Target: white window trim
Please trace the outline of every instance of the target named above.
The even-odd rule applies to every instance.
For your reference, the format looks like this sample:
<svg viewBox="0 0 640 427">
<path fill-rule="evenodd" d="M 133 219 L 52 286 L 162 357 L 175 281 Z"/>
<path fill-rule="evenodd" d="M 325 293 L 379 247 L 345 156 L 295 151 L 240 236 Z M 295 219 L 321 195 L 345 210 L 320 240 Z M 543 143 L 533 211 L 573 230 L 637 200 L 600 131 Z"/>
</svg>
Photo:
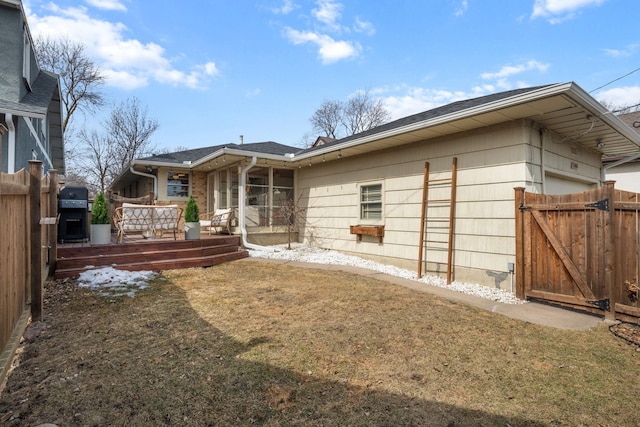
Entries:
<svg viewBox="0 0 640 427">
<path fill-rule="evenodd" d="M 357 189 L 357 217 L 360 224 L 367 225 L 384 225 L 385 219 L 385 187 L 383 181 L 372 181 L 370 182 L 363 182 L 358 184 Z M 362 218 L 362 191 L 363 187 L 375 186 L 376 185 L 380 185 L 381 190 L 380 204 L 381 202 L 381 218 L 377 219 L 366 219 Z"/>
</svg>

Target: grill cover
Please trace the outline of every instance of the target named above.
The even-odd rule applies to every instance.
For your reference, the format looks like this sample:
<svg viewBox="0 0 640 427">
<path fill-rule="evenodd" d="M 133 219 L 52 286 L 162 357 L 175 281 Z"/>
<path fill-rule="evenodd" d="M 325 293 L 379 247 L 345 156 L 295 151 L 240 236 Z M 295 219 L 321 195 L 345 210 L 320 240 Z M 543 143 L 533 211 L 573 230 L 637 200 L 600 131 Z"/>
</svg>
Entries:
<svg viewBox="0 0 640 427">
<path fill-rule="evenodd" d="M 88 190 L 86 187 L 76 186 L 66 186 L 61 189 L 59 196 L 60 201 L 65 200 L 85 200 L 85 206 L 86 208 L 86 203 L 88 199 Z"/>
</svg>

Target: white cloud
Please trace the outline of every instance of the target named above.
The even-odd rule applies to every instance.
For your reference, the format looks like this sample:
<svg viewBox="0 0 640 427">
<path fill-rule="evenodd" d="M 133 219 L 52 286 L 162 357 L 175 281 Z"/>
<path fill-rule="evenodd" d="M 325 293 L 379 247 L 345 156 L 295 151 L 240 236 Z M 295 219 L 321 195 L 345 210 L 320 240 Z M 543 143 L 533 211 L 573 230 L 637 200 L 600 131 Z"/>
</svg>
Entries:
<svg viewBox="0 0 640 427">
<path fill-rule="evenodd" d="M 522 64 L 515 65 L 511 65 L 503 66 L 499 71 L 491 73 L 483 73 L 479 76 L 483 79 L 488 80 L 496 79 L 500 80 L 505 79 L 514 75 L 520 74 L 524 72 L 531 71 L 545 72 L 549 68 L 549 64 L 544 64 L 534 60 L 530 60 Z"/>
<path fill-rule="evenodd" d="M 603 49 L 606 55 L 613 57 L 628 57 L 633 55 L 640 48 L 640 44 L 633 44 L 628 46 L 623 49 Z"/>
<path fill-rule="evenodd" d="M 360 33 L 364 33 L 370 36 L 374 35 L 376 31 L 374 25 L 370 22 L 362 20 L 358 17 L 355 18 L 354 29 L 355 31 Z"/>
<path fill-rule="evenodd" d="M 128 29 L 124 24 L 93 18 L 85 7 L 61 8 L 50 2 L 46 15 L 40 16 L 29 12 L 30 29 L 33 35 L 54 38 L 66 38 L 84 45 L 87 53 L 101 69 L 107 78 L 107 84 L 124 89 L 131 89 L 148 85 L 151 81 L 176 86 L 186 86 L 192 88 L 202 88 L 207 77 L 214 76 L 219 73 L 213 62 L 197 65 L 187 71 L 177 69 L 167 55 L 164 48 L 159 44 L 151 42 L 146 43 L 125 37 Z"/>
<path fill-rule="evenodd" d="M 393 120 L 435 108 L 450 103 L 461 100 L 467 99 L 489 93 L 475 89 L 471 92 L 455 91 L 417 87 L 412 87 L 405 85 L 400 85 L 393 88 L 377 88 L 370 91 L 370 93 L 379 95 L 384 105 L 389 111 Z M 388 95 L 384 96 L 385 93 L 394 93 Z"/>
<path fill-rule="evenodd" d="M 535 1 L 531 18 L 547 18 L 550 23 L 557 24 L 574 17 L 576 12 L 583 8 L 590 6 L 598 6 L 607 0 L 535 0 Z"/>
<path fill-rule="evenodd" d="M 280 7 L 271 9 L 273 13 L 286 15 L 292 12 L 296 9 L 300 7 L 291 0 L 284 0 L 283 5 Z"/>
<path fill-rule="evenodd" d="M 126 6 L 117 0 L 85 0 L 86 3 L 94 7 L 105 10 L 123 11 L 127 10 Z"/>
<path fill-rule="evenodd" d="M 316 0 L 317 8 L 312 9 L 311 13 L 317 22 L 312 22 L 313 29 L 307 30 L 299 30 L 289 27 L 285 27 L 283 33 L 285 38 L 295 45 L 301 45 L 310 43 L 316 45 L 318 49 L 318 56 L 323 64 L 329 64 L 342 60 L 360 56 L 363 49 L 358 42 L 351 40 L 337 40 L 325 33 L 351 33 L 351 29 L 341 25 L 342 13 L 344 5 L 333 0 Z M 372 23 L 356 17 L 353 26 L 353 32 L 371 35 L 375 34 L 375 28 Z"/>
<path fill-rule="evenodd" d="M 310 43 L 315 44 L 318 48 L 318 54 L 323 64 L 333 63 L 341 60 L 359 56 L 361 52 L 361 48 L 359 44 L 347 41 L 337 41 L 329 36 L 308 31 L 300 31 L 287 27 L 285 30 L 285 35 L 288 40 L 294 44 L 298 45 Z"/>
<path fill-rule="evenodd" d="M 337 22 L 342 16 L 341 12 L 344 6 L 331 0 L 318 0 L 317 3 L 319 7 L 312 10 L 312 14 L 317 20 L 326 25 L 330 28 L 334 30 L 339 30 L 340 26 Z"/>
<path fill-rule="evenodd" d="M 638 104 L 638 100 L 640 99 L 640 86 L 628 86 L 626 87 L 622 87 L 614 88 L 598 92 L 595 97 L 599 100 L 603 101 L 616 107 L 624 107 Z"/>
<path fill-rule="evenodd" d="M 468 0 L 463 0 L 457 8 L 456 7 L 455 16 L 457 16 L 458 17 L 464 15 L 468 9 Z"/>
</svg>

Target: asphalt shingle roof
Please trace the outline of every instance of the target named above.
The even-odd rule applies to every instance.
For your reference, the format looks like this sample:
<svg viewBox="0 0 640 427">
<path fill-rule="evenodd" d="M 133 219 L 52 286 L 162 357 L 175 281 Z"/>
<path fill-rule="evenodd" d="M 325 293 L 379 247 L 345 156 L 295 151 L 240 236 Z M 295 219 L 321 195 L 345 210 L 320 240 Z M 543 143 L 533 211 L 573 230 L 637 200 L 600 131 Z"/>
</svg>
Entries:
<svg viewBox="0 0 640 427">
<path fill-rule="evenodd" d="M 500 100 L 530 92 L 552 85 L 544 85 L 540 86 L 516 89 L 497 93 L 475 98 L 463 100 L 455 102 L 429 110 L 392 121 L 366 131 L 304 150 L 303 153 L 308 153 L 320 149 L 325 149 L 330 146 L 336 146 L 352 140 L 406 126 L 419 122 L 454 113 Z"/>
<path fill-rule="evenodd" d="M 288 146 L 271 141 L 254 143 L 238 144 L 233 143 L 193 149 L 170 153 L 160 154 L 138 159 L 144 161 L 163 162 L 180 164 L 190 161 L 194 162 L 225 148 L 253 153 L 269 154 L 274 155 L 283 155 L 287 153 L 294 153 L 300 151 L 299 148 Z"/>
</svg>

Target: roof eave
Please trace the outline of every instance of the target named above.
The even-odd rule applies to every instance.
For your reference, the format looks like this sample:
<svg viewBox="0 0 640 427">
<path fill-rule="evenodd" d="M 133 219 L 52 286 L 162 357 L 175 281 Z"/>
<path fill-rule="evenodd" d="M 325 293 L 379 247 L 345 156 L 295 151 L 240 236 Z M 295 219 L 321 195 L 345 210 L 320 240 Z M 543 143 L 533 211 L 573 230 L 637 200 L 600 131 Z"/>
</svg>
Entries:
<svg viewBox="0 0 640 427">
<path fill-rule="evenodd" d="M 538 99 L 563 93 L 571 89 L 576 85 L 572 82 L 548 86 L 537 90 L 487 103 L 413 123 L 366 136 L 342 143 L 335 144 L 329 147 L 302 154 L 294 159 L 297 160 L 303 160 L 341 150 L 345 150 L 354 147 L 381 139 L 393 137 L 414 131 L 466 118 L 500 109 L 506 107 L 524 103 Z"/>
</svg>

